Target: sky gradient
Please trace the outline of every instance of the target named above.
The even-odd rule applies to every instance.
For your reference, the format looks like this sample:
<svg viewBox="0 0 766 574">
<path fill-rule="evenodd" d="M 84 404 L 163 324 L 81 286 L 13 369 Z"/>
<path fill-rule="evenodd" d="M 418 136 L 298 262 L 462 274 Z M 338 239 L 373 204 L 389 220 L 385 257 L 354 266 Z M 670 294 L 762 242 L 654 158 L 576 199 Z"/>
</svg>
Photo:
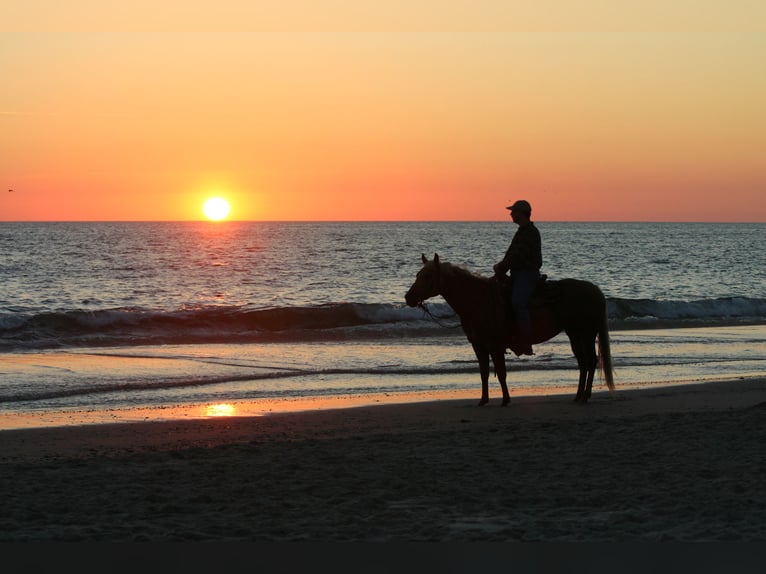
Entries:
<svg viewBox="0 0 766 574">
<path fill-rule="evenodd" d="M 0 10 L 0 42 L 0 67 L 4 80 L 0 105 L 0 221 L 59 220 L 202 220 L 202 204 L 211 194 L 226 197 L 236 220 L 506 220 L 509 201 L 525 197 L 533 204 L 533 219 L 555 221 L 766 221 L 766 9 L 749 2 L 708 3 L 689 20 L 692 3 L 679 2 L 676 9 L 654 10 L 651 2 L 638 14 L 616 8 L 620 3 L 584 2 L 590 10 L 563 9 L 573 3 L 542 2 L 537 13 L 514 3 L 452 3 L 447 10 L 432 2 L 417 3 L 404 19 L 404 3 L 381 13 L 362 1 L 350 13 L 343 2 L 286 3 L 255 15 L 252 2 L 221 2 L 218 12 L 205 12 L 200 2 L 185 2 L 186 17 L 169 29 L 166 24 L 173 1 L 140 17 L 100 3 L 58 3 L 43 11 L 40 1 L 14 2 Z M 288 9 L 300 4 L 302 17 L 287 18 Z M 83 20 L 79 5 L 98 12 Z M 426 16 L 445 9 L 437 23 Z"/>
</svg>

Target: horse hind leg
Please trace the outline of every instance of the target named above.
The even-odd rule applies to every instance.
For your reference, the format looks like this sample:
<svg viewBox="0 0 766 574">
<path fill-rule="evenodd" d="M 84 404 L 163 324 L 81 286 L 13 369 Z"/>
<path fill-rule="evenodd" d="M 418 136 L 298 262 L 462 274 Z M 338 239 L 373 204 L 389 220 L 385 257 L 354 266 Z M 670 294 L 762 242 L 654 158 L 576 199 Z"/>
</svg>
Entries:
<svg viewBox="0 0 766 574">
<path fill-rule="evenodd" d="M 579 371 L 578 387 L 574 401 L 577 402 L 587 402 L 588 398 L 586 394 L 587 378 L 587 369 L 580 365 L 580 361 L 578 361 Z"/>
<path fill-rule="evenodd" d="M 570 345 L 577 362 L 579 370 L 579 375 L 577 392 L 574 401 L 586 403 L 590 395 L 589 390 L 589 379 L 592 384 L 592 376 L 595 372 L 595 362 L 591 368 L 588 346 L 581 336 L 568 333 L 570 340 Z"/>
<path fill-rule="evenodd" d="M 596 347 L 596 335 L 594 334 L 591 338 L 589 343 L 586 345 L 587 353 L 586 359 L 587 363 L 587 377 L 584 401 L 588 401 L 590 399 L 592 391 L 592 387 L 596 371 L 598 367 L 598 355 Z"/>
<path fill-rule="evenodd" d="M 578 385 L 578 390 L 574 401 L 585 403 L 591 398 L 593 381 L 598 364 L 598 356 L 595 347 L 595 341 L 589 343 L 584 338 L 580 342 L 576 355 L 580 373 Z"/>
<path fill-rule="evenodd" d="M 583 403 L 587 402 L 591 398 L 592 390 L 592 386 L 594 379 L 596 367 L 595 365 L 591 365 L 589 364 L 586 370 L 586 379 L 584 393 L 582 399 L 581 399 Z"/>
</svg>

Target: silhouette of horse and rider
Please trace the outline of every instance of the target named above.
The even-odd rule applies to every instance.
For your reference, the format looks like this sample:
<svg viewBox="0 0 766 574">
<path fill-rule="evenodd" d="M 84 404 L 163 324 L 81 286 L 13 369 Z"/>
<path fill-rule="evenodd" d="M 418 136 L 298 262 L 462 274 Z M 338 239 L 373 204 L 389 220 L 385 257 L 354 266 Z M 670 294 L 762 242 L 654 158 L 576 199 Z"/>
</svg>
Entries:
<svg viewBox="0 0 766 574">
<path fill-rule="evenodd" d="M 460 318 L 462 328 L 478 359 L 482 388 L 480 406 L 488 402 L 489 363 L 491 359 L 502 390 L 504 407 L 510 402 L 506 379 L 505 353 L 508 348 L 518 356 L 534 354 L 531 345 L 549 340 L 563 331 L 568 336 L 580 373 L 575 401 L 586 403 L 590 397 L 596 370 L 600 369 L 610 392 L 614 391 L 613 370 L 608 328 L 606 299 L 599 287 L 588 281 L 570 278 L 552 281 L 539 273 L 542 263 L 540 234 L 531 220 L 531 206 L 526 200 L 519 200 L 507 208 L 518 228 L 502 260 L 494 265 L 494 277 L 484 277 L 447 262 L 441 261 L 437 253 L 431 261 L 422 255 L 423 266 L 404 297 L 409 306 L 422 306 L 425 300 L 440 294 Z"/>
</svg>

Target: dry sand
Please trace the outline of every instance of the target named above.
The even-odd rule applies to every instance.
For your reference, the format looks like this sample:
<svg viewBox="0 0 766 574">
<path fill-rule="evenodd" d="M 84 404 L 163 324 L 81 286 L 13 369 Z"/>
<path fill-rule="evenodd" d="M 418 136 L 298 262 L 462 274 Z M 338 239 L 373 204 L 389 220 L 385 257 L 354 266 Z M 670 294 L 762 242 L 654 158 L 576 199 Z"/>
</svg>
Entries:
<svg viewBox="0 0 766 574">
<path fill-rule="evenodd" d="M 570 395 L 514 397 L 509 408 L 501 408 L 497 397 L 486 407 L 476 408 L 477 397 L 244 417 L 111 424 L 0 431 L 0 487 L 4 499 L 0 522 L 0 541 L 719 541 L 766 541 L 766 378 L 617 392 L 616 398 L 599 391 L 587 406 L 574 404 Z"/>
</svg>

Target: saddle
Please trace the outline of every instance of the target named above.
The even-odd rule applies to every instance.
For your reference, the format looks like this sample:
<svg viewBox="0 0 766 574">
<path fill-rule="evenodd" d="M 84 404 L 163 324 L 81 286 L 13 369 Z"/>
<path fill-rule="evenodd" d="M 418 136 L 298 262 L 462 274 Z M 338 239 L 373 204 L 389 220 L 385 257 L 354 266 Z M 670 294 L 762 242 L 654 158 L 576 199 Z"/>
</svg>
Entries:
<svg viewBox="0 0 766 574">
<path fill-rule="evenodd" d="M 536 284 L 528 305 L 529 309 L 545 307 L 553 301 L 555 289 L 556 281 L 548 281 L 546 274 L 541 274 L 539 279 Z M 516 322 L 511 302 L 513 282 L 512 278 L 506 277 L 501 283 L 501 291 L 505 304 L 505 311 L 507 320 L 512 324 Z M 518 356 L 525 354 L 531 354 L 529 346 L 510 337 L 506 346 Z"/>
<path fill-rule="evenodd" d="M 541 274 L 540 278 L 537 283 L 530 299 L 529 308 L 542 307 L 549 303 L 552 300 L 554 289 L 556 282 L 547 280 L 547 275 Z"/>
<path fill-rule="evenodd" d="M 542 307 L 549 303 L 553 299 L 555 289 L 556 281 L 547 281 L 547 274 L 541 274 L 539 279 L 534 289 L 528 305 L 529 308 Z M 503 295 L 509 309 L 511 308 L 511 300 L 513 285 L 513 279 L 506 276 L 500 282 Z"/>
</svg>

